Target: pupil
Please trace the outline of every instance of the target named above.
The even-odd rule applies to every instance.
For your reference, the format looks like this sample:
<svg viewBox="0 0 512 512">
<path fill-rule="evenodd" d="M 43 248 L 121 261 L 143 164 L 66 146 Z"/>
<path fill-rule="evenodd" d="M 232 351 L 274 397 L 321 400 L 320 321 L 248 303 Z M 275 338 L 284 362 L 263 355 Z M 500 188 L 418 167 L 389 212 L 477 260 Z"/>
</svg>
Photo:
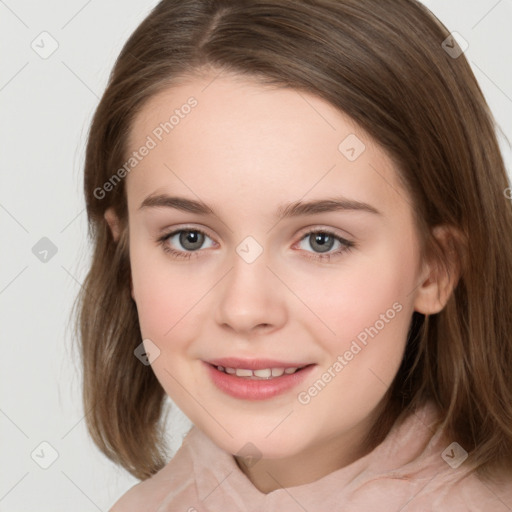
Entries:
<svg viewBox="0 0 512 512">
<path fill-rule="evenodd" d="M 314 246 L 317 245 L 318 252 L 326 252 L 333 248 L 332 247 L 334 240 L 329 234 L 325 233 L 319 233 L 312 235 L 313 239 L 312 247 L 315 248 Z"/>
<path fill-rule="evenodd" d="M 180 238 L 180 242 L 182 246 L 188 250 L 196 250 L 200 248 L 203 242 L 204 235 L 198 232 L 194 231 L 186 231 L 181 233 Z"/>
</svg>

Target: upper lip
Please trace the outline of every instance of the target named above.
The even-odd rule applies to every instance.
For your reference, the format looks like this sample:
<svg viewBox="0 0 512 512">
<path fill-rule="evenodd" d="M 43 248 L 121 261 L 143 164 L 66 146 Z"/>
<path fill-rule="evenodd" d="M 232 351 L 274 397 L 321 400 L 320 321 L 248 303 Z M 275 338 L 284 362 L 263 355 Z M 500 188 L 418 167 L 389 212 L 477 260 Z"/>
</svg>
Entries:
<svg viewBox="0 0 512 512">
<path fill-rule="evenodd" d="M 308 365 L 312 363 L 289 362 L 270 359 L 245 359 L 234 357 L 227 357 L 206 361 L 206 362 L 214 366 L 221 366 L 225 368 L 245 369 L 254 370 L 273 368 L 300 368 Z"/>
</svg>

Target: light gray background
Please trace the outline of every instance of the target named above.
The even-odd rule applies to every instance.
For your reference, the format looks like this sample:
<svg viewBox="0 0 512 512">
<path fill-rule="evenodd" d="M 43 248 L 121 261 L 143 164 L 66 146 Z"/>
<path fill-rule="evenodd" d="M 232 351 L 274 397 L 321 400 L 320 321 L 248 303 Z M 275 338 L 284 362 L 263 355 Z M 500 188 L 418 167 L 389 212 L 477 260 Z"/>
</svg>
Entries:
<svg viewBox="0 0 512 512">
<path fill-rule="evenodd" d="M 72 331 L 69 324 L 70 308 L 86 273 L 90 250 L 87 242 L 86 219 L 82 194 L 82 165 L 87 132 L 92 114 L 105 87 L 109 71 L 124 42 L 157 1 L 56 0 L 43 2 L 16 0 L 0 1 L 0 99 L 2 111 L 0 126 L 1 152 L 0 220 L 2 228 L 2 245 L 0 271 L 0 303 L 2 334 L 0 409 L 1 460 L 0 479 L 0 511 L 25 512 L 106 511 L 136 480 L 102 456 L 87 435 L 81 401 L 79 363 L 72 345 Z M 459 32 L 469 44 L 466 54 L 499 125 L 508 139 L 512 141 L 512 0 L 430 0 L 424 2 L 453 31 Z M 50 238 L 58 253 L 43 263 L 33 253 L 31 248 L 43 237 Z M 175 450 L 178 446 L 189 423 L 177 411 L 179 428 L 168 435 Z M 504 137 L 499 135 L 508 170 L 512 153 Z M 43 58 L 31 47 L 33 43 L 40 53 L 50 50 L 53 39 L 59 44 L 53 55 Z M 59 456 L 47 470 L 39 466 L 52 461 L 52 448 Z M 52 36 L 39 36 L 44 30 Z"/>
</svg>

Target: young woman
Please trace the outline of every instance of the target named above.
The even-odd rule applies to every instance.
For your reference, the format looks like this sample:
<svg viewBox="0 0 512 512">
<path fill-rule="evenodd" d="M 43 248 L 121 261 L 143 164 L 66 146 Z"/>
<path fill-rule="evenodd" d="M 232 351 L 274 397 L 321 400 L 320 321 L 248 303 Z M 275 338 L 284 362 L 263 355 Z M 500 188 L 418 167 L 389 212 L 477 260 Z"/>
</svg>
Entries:
<svg viewBox="0 0 512 512">
<path fill-rule="evenodd" d="M 84 370 L 84 397 L 89 429 L 100 450 L 143 481 L 118 501 L 112 511 L 291 510 L 508 510 L 512 509 L 512 207 L 505 194 L 509 184 L 495 134 L 493 118 L 467 62 L 451 33 L 423 6 L 414 0 L 163 0 L 137 29 L 121 52 L 92 123 L 85 163 L 85 193 L 94 247 L 93 262 L 80 298 L 80 331 Z M 163 443 L 163 407 L 167 394 L 195 424 L 170 462 Z"/>
</svg>

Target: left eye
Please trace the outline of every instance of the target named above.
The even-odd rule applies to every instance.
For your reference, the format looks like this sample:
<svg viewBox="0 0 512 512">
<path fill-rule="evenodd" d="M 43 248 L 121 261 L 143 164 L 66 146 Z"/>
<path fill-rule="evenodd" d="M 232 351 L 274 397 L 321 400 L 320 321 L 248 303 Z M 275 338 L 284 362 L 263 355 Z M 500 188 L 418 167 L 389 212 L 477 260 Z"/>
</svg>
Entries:
<svg viewBox="0 0 512 512">
<path fill-rule="evenodd" d="M 313 250 L 315 252 L 322 254 L 331 251 L 336 244 L 338 244 L 338 249 L 347 248 L 351 246 L 350 242 L 330 232 L 324 231 L 315 231 L 307 233 L 301 240 L 301 243 L 307 242 Z M 339 252 L 339 250 L 335 250 L 334 252 Z"/>
</svg>

